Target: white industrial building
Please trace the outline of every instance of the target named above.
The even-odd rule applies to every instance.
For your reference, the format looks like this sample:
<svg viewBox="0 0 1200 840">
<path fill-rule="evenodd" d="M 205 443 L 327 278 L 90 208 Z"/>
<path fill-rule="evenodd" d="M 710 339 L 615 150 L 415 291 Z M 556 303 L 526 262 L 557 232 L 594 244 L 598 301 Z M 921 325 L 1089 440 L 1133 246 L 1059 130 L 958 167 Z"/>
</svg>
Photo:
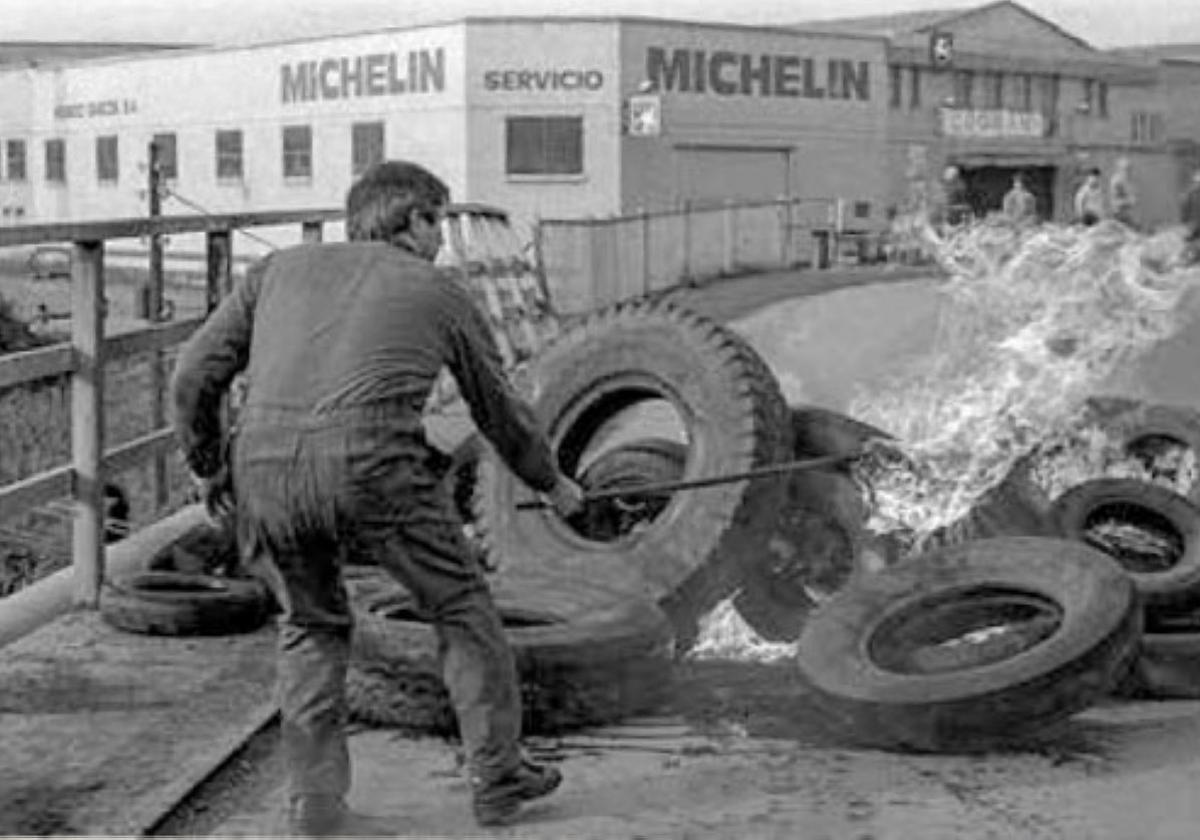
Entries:
<svg viewBox="0 0 1200 840">
<path fill-rule="evenodd" d="M 145 215 L 148 143 L 158 139 L 172 196 L 163 203 L 164 213 L 214 212 L 339 206 L 354 176 L 379 156 L 413 159 L 430 167 L 451 185 L 455 199 L 488 202 L 508 208 L 516 218 L 604 216 L 695 201 L 806 195 L 869 202 L 870 213 L 883 216 L 887 41 L 880 37 L 808 34 L 789 30 L 642 19 L 549 18 L 545 19 L 475 18 L 444 24 L 234 48 L 192 49 L 0 71 L 0 206 L 5 224 Z M 636 114 L 634 132 L 628 131 L 630 96 L 648 92 Z"/>
</svg>

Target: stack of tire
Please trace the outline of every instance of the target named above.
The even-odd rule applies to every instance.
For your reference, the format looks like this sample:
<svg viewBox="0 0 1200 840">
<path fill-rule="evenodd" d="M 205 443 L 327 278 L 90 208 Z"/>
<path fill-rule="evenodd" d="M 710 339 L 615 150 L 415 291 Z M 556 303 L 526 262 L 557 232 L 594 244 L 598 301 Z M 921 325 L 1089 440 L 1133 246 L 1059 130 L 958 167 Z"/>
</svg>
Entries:
<svg viewBox="0 0 1200 840">
<path fill-rule="evenodd" d="M 1195 485 L 1184 495 L 1147 481 L 1104 477 L 1078 484 L 1051 501 L 1032 483 L 1030 462 L 1024 462 L 965 518 L 938 535 L 939 547 L 892 565 L 877 574 L 858 577 L 807 619 L 798 646 L 798 663 L 818 702 L 853 738 L 870 745 L 902 750 L 971 752 L 1014 746 L 1024 737 L 1051 728 L 1111 691 L 1139 697 L 1200 698 L 1200 512 Z M 1130 454 L 1167 444 L 1200 452 L 1200 414 L 1180 407 L 1094 400 L 1090 419 L 1119 440 Z M 1139 536 L 1141 545 L 1101 537 L 1105 525 Z M 1012 536 L 1025 530 L 1043 536 Z"/>
<path fill-rule="evenodd" d="M 678 493 L 640 494 L 592 503 L 568 521 L 551 510 L 517 511 L 517 504 L 535 497 L 478 438 L 459 447 L 448 462 L 446 490 L 475 537 L 516 656 L 526 707 L 526 731 L 545 732 L 608 721 L 651 709 L 669 696 L 673 661 L 694 640 L 700 618 L 738 589 L 746 561 L 763 556 L 786 494 L 785 478 L 745 481 Z M 637 302 L 598 311 L 560 333 L 523 371 L 520 385 L 549 436 L 562 469 L 590 490 L 609 490 L 688 478 L 736 473 L 788 460 L 793 452 L 788 411 L 775 378 L 758 355 L 734 333 L 709 320 L 666 303 Z M 376 578 L 353 587 L 359 627 L 350 677 L 351 712 L 359 721 L 442 732 L 454 726 L 439 678 L 435 634 L 400 589 Z M 600 447 L 601 430 L 621 413 L 651 400 L 671 404 L 687 429 L 681 437 L 651 432 Z"/>
<path fill-rule="evenodd" d="M 1084 542 L 1113 556 L 1132 579 L 1143 603 L 1145 631 L 1140 642 L 1139 655 L 1127 679 L 1119 687 L 1119 693 L 1134 697 L 1167 699 L 1200 697 L 1200 481 L 1178 492 L 1163 484 L 1131 478 L 1098 477 L 1070 488 L 1053 501 L 1052 514 L 1056 526 L 1064 537 Z M 1148 469 L 1166 450 L 1189 451 L 1200 457 L 1200 412 L 1183 406 L 1140 402 L 1126 399 L 1097 398 L 1090 401 L 1085 423 L 1094 424 L 1119 442 L 1126 454 L 1141 459 Z M 1180 476 L 1166 475 L 1172 485 L 1179 488 Z"/>
</svg>

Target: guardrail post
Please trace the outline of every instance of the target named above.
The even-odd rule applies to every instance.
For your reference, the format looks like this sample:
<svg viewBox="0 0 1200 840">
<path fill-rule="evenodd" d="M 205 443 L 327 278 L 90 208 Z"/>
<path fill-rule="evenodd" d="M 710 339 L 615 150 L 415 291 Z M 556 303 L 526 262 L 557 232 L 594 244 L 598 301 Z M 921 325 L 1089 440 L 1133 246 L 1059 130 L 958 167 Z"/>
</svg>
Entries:
<svg viewBox="0 0 1200 840">
<path fill-rule="evenodd" d="M 323 241 L 323 223 L 317 219 L 313 221 L 305 221 L 301 222 L 302 236 L 303 243 L 315 244 Z"/>
<path fill-rule="evenodd" d="M 218 306 L 223 295 L 231 291 L 232 281 L 232 260 L 231 237 L 229 231 L 209 231 L 206 235 L 206 312 L 210 313 Z"/>
<path fill-rule="evenodd" d="M 643 294 L 649 294 L 652 289 L 651 264 L 652 259 L 651 244 L 651 214 L 646 208 L 641 208 L 640 212 L 641 220 L 641 230 L 642 258 L 641 263 Z"/>
<path fill-rule="evenodd" d="M 73 491 L 75 510 L 73 525 L 74 604 L 79 607 L 96 609 L 104 574 L 102 457 L 104 433 L 103 410 L 103 259 L 104 241 L 81 241 L 75 243 L 72 264 L 72 339 L 76 368 L 71 378 Z"/>
<path fill-rule="evenodd" d="M 781 196 L 781 212 L 780 260 L 783 268 L 789 268 L 793 263 L 793 200 L 787 196 Z"/>
<path fill-rule="evenodd" d="M 681 277 L 685 283 L 691 283 L 691 245 L 692 233 L 691 202 L 684 200 L 682 211 L 682 233 L 681 237 L 682 259 Z"/>
<path fill-rule="evenodd" d="M 733 273 L 735 261 L 736 239 L 737 232 L 736 227 L 736 209 L 732 200 L 726 199 L 723 211 L 723 272 L 728 275 Z"/>
</svg>

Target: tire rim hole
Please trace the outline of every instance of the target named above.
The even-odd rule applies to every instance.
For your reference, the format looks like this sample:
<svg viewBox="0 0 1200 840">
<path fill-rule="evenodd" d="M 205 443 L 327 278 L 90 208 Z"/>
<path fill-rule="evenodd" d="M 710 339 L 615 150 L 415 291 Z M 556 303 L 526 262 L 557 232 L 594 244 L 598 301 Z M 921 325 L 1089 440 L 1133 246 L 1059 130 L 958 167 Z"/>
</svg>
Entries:
<svg viewBox="0 0 1200 840">
<path fill-rule="evenodd" d="M 869 640 L 868 649 L 872 661 L 885 670 L 907 674 L 926 674 L 958 671 L 986 666 L 1012 658 L 1041 643 L 1055 633 L 1062 621 L 1062 608 L 1052 600 L 1030 592 L 1000 587 L 987 587 L 946 593 L 937 597 L 921 599 L 881 622 Z"/>
<path fill-rule="evenodd" d="M 677 404 L 670 399 L 665 389 L 640 382 L 608 390 L 577 414 L 562 435 L 555 453 L 564 471 L 577 477 L 585 491 L 616 490 L 675 480 L 684 477 L 689 456 L 689 425 Z M 580 513 L 563 521 L 577 537 L 596 543 L 616 543 L 638 538 L 672 504 L 674 492 L 622 496 L 589 502 Z"/>
<path fill-rule="evenodd" d="M 1167 517 L 1146 506 L 1122 502 L 1102 505 L 1090 511 L 1084 521 L 1083 534 L 1085 542 L 1112 557 L 1128 570 L 1137 573 L 1155 573 L 1169 570 L 1182 559 L 1185 548 L 1185 538 Z"/>
</svg>

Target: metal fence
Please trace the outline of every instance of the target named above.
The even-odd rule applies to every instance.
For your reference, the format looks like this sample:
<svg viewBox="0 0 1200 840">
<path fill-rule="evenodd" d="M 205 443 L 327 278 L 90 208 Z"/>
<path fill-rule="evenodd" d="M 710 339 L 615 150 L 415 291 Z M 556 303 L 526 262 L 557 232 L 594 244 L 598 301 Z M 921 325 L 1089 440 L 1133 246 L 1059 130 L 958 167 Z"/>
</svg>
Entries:
<svg viewBox="0 0 1200 840">
<path fill-rule="evenodd" d="M 767 201 L 709 204 L 686 204 L 678 209 L 603 218 L 541 220 L 537 228 L 539 257 L 556 310 L 564 314 L 577 314 L 618 301 L 716 277 L 806 265 L 825 268 L 835 261 L 843 241 L 851 237 L 860 242 L 868 232 L 846 226 L 844 203 L 836 199 L 781 198 Z"/>
</svg>

